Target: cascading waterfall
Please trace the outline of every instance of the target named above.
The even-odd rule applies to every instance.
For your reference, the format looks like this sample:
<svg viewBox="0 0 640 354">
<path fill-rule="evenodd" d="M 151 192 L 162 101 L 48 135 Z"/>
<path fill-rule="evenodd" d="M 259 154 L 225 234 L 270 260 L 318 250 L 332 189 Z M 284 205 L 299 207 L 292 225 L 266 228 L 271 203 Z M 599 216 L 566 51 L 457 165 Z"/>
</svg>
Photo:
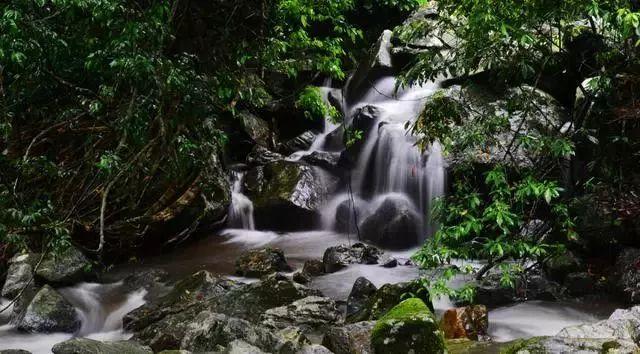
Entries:
<svg viewBox="0 0 640 354">
<path fill-rule="evenodd" d="M 231 194 L 232 200 L 229 209 L 229 219 L 228 226 L 232 228 L 236 228 L 250 230 L 254 230 L 255 228 L 254 214 L 253 209 L 254 209 L 252 201 L 246 196 L 242 192 L 243 187 L 242 186 L 245 172 L 233 171 L 231 173 Z"/>
</svg>

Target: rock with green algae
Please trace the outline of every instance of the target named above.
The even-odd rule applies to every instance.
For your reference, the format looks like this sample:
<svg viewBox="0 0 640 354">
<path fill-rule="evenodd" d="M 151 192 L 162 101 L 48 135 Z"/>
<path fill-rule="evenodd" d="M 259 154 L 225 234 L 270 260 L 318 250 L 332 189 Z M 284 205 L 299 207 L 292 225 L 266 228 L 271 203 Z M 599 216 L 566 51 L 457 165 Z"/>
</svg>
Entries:
<svg viewBox="0 0 640 354">
<path fill-rule="evenodd" d="M 55 290 L 46 284 L 36 294 L 26 309 L 24 314 L 17 328 L 22 331 L 36 333 L 42 333 L 61 332 L 72 333 L 79 329 L 81 324 L 74 307 Z"/>
<path fill-rule="evenodd" d="M 91 270 L 91 263 L 81 251 L 74 247 L 70 247 L 59 253 L 50 253 L 45 256 L 39 265 L 36 270 L 36 275 L 41 279 L 50 284 L 72 284 L 77 282 L 88 276 Z"/>
<path fill-rule="evenodd" d="M 240 276 L 249 277 L 261 277 L 276 272 L 285 271 L 287 272 L 292 270 L 292 269 L 287 262 L 283 251 L 277 248 L 268 248 L 250 250 L 242 253 L 236 262 L 236 274 Z"/>
<path fill-rule="evenodd" d="M 500 353 L 501 348 L 502 349 L 509 344 L 505 343 L 501 343 L 489 341 L 475 341 L 464 338 L 462 339 L 451 339 L 446 341 L 446 346 L 449 354 L 496 354 Z"/>
<path fill-rule="evenodd" d="M 417 298 L 412 298 L 402 302 L 388 312 L 388 313 L 378 320 L 372 332 L 371 339 L 371 344 L 375 353 L 380 354 L 410 353 L 419 354 L 438 354 L 446 352 L 445 344 L 443 334 L 439 327 L 436 319 L 432 312 L 423 301 Z"/>
<path fill-rule="evenodd" d="M 417 282 L 404 282 L 406 283 L 386 284 L 381 287 L 372 295 L 369 298 L 364 306 L 360 306 L 358 311 L 354 311 L 350 312 L 346 322 L 352 323 L 378 319 L 401 302 L 405 294 L 414 294 L 425 303 L 428 308 L 432 311 L 434 310 L 428 291 L 422 285 Z"/>
<path fill-rule="evenodd" d="M 515 341 L 500 353 L 505 354 L 544 354 L 567 353 L 596 354 L 628 354 L 637 353 L 639 349 L 633 342 L 625 340 L 608 338 L 574 338 L 554 336 L 555 337 L 536 337 L 528 339 Z"/>
<path fill-rule="evenodd" d="M 134 341 L 117 341 L 103 342 L 86 338 L 75 338 L 56 344 L 52 349 L 53 354 L 152 354 L 153 352 L 149 347 L 140 344 Z"/>
</svg>

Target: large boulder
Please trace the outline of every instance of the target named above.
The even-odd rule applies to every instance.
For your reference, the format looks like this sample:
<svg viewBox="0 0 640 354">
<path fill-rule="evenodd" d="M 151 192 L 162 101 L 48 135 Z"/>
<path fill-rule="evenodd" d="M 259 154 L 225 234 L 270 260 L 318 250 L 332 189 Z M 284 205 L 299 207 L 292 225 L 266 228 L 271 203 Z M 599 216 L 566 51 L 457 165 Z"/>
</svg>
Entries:
<svg viewBox="0 0 640 354">
<path fill-rule="evenodd" d="M 292 271 L 291 267 L 287 263 L 283 251 L 276 248 L 263 248 L 265 249 L 250 250 L 243 253 L 236 262 L 236 274 L 247 277 L 261 277 L 275 272 L 286 271 Z"/>
<path fill-rule="evenodd" d="M 571 338 L 612 338 L 633 341 L 637 341 L 640 334 L 640 306 L 636 306 L 627 310 L 622 309 L 616 310 L 608 319 L 594 323 L 569 327 L 565 328 L 557 334 L 558 337 Z"/>
<path fill-rule="evenodd" d="M 555 337 L 536 337 L 524 340 L 517 340 L 504 350 L 503 353 L 516 354 L 530 354 L 534 353 L 539 354 L 571 353 L 592 354 L 628 354 L 637 353 L 638 348 L 633 342 L 608 338 L 570 338 L 553 336 Z"/>
<path fill-rule="evenodd" d="M 439 328 L 435 317 L 429 308 L 419 299 L 414 298 L 403 301 L 378 320 L 372 332 L 371 339 L 371 344 L 376 354 L 406 353 L 427 354 L 440 354 L 446 352 L 443 334 Z"/>
<path fill-rule="evenodd" d="M 428 306 L 429 309 L 433 311 L 433 307 L 428 290 L 424 286 L 419 283 L 415 282 L 409 282 L 393 284 L 386 284 L 380 287 L 374 294 L 369 296 L 365 304 L 358 306 L 359 310 L 355 312 L 355 308 L 352 303 L 352 310 L 349 314 L 348 320 L 350 323 L 378 319 L 384 315 L 403 300 L 409 294 L 411 294 L 419 299 Z"/>
<path fill-rule="evenodd" d="M 153 352 L 150 347 L 142 345 L 134 341 L 118 341 L 102 342 L 86 338 L 75 338 L 56 344 L 52 349 L 53 354 L 152 354 Z"/>
<path fill-rule="evenodd" d="M 33 284 L 33 278 L 34 276 L 32 263 L 36 261 L 33 259 L 39 256 L 32 254 L 22 254 L 12 258 L 9 262 L 9 266 L 5 282 L 1 293 L 2 297 L 9 299 L 14 299 L 22 291 Z"/>
<path fill-rule="evenodd" d="M 72 284 L 81 280 L 91 272 L 91 263 L 76 247 L 69 247 L 60 252 L 51 252 L 46 255 L 36 270 L 36 275 L 41 279 L 47 283 L 54 284 Z"/>
<path fill-rule="evenodd" d="M 202 303 L 212 299 L 216 299 L 222 296 L 231 290 L 240 286 L 238 283 L 224 278 L 215 276 L 207 271 L 200 271 L 176 283 L 170 292 L 154 301 L 149 302 L 144 305 L 125 315 L 123 322 L 125 329 L 132 331 L 140 330 L 168 315 L 178 313 L 197 303 Z"/>
<path fill-rule="evenodd" d="M 615 284 L 618 291 L 622 294 L 625 301 L 634 304 L 640 303 L 640 249 L 628 248 L 623 250 L 616 260 L 615 268 L 616 266 L 617 279 Z"/>
<path fill-rule="evenodd" d="M 450 339 L 467 338 L 473 340 L 477 340 L 486 336 L 488 332 L 489 321 L 488 320 L 488 312 L 486 306 L 482 305 L 476 305 L 459 308 L 448 309 L 443 315 L 441 322 L 441 327 L 444 332 L 445 338 Z"/>
<path fill-rule="evenodd" d="M 256 167 L 248 172 L 245 179 L 245 193 L 253 202 L 257 228 L 285 231 L 290 231 L 308 229 L 312 227 L 319 215 L 319 208 L 327 201 L 328 197 L 338 186 L 338 179 L 315 168 L 291 161 L 276 161 L 266 165 Z"/>
<path fill-rule="evenodd" d="M 26 309 L 25 313 L 18 326 L 19 330 L 27 332 L 41 333 L 60 332 L 72 333 L 78 330 L 81 324 L 74 307 L 55 290 L 46 284 L 37 293 Z"/>
<path fill-rule="evenodd" d="M 371 347 L 371 333 L 375 324 L 375 321 L 368 321 L 350 324 L 343 326 L 336 326 L 330 327 L 326 332 L 322 344 L 332 352 L 336 354 L 373 354 L 373 351 Z"/>
<path fill-rule="evenodd" d="M 364 277 L 358 277 L 355 282 L 347 300 L 346 318 L 348 322 L 355 322 L 352 317 L 358 317 L 363 311 L 377 291 L 377 287 L 367 279 Z"/>
<path fill-rule="evenodd" d="M 350 264 L 377 264 L 382 254 L 381 251 L 374 247 L 368 246 L 362 243 L 355 243 L 350 247 L 346 245 L 333 246 L 325 250 L 323 257 L 324 269 L 326 273 L 333 273 L 342 269 Z"/>
<path fill-rule="evenodd" d="M 422 220 L 409 200 L 397 197 L 390 197 L 385 199 L 375 212 L 369 216 L 362 222 L 361 229 L 361 233 L 365 240 L 385 248 L 398 249 L 405 249 L 417 245 L 421 237 L 420 233 Z"/>
<path fill-rule="evenodd" d="M 331 325 L 338 325 L 344 321 L 341 310 L 339 310 L 336 302 L 329 298 L 315 296 L 311 296 L 296 301 L 288 305 L 283 306 L 267 310 L 261 317 L 263 324 L 269 328 L 282 329 L 293 326 L 298 327 L 307 332 L 320 332 L 327 327 Z"/>
</svg>

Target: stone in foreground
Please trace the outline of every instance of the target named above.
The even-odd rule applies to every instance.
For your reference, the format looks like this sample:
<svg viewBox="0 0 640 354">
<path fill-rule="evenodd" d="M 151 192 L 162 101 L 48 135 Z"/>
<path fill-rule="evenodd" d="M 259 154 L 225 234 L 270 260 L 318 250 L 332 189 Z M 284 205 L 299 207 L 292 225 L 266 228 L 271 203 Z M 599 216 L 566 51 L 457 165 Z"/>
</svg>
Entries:
<svg viewBox="0 0 640 354">
<path fill-rule="evenodd" d="M 443 334 L 439 327 L 434 315 L 423 301 L 417 298 L 413 298 L 404 301 L 399 304 L 377 321 L 372 333 L 371 339 L 371 343 L 375 353 L 380 354 L 412 353 L 417 354 L 440 354 L 446 351 Z"/>
<path fill-rule="evenodd" d="M 72 333 L 78 330 L 81 324 L 76 314 L 74 307 L 62 297 L 59 293 L 47 285 L 40 289 L 26 309 L 24 316 L 17 328 L 22 331 L 36 333 L 44 333 L 59 332 Z"/>
<path fill-rule="evenodd" d="M 124 341 L 102 342 L 95 340 L 84 338 L 75 338 L 57 344 L 52 348 L 53 354 L 152 354 L 153 352 L 150 347 L 142 345 L 134 341 Z"/>
</svg>

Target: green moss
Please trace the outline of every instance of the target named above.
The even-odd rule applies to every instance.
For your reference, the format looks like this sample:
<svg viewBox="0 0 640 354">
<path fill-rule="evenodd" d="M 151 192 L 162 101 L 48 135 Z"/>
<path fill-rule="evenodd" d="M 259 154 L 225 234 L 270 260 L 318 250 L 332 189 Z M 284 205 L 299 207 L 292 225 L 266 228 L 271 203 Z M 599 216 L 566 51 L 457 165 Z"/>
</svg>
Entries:
<svg viewBox="0 0 640 354">
<path fill-rule="evenodd" d="M 521 351 L 525 351 L 529 354 L 547 354 L 547 350 L 543 343 L 543 341 L 548 337 L 534 337 L 534 338 L 518 340 L 502 351 L 501 350 L 501 354 L 515 354 Z"/>
<path fill-rule="evenodd" d="M 402 302 L 392 309 L 377 322 L 373 330 L 371 338 L 371 342 L 375 352 L 379 354 L 390 353 L 404 353 L 411 352 L 418 354 L 445 353 L 445 348 L 443 335 L 432 312 L 422 300 L 416 298 L 412 298 Z"/>
</svg>

